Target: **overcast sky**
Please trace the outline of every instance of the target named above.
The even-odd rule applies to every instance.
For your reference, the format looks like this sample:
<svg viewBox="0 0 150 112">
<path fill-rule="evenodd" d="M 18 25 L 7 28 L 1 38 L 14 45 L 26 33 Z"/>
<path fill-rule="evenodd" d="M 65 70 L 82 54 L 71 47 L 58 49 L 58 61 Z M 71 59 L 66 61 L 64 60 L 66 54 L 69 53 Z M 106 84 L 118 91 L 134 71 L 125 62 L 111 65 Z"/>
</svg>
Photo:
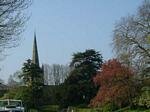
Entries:
<svg viewBox="0 0 150 112">
<path fill-rule="evenodd" d="M 27 12 L 29 16 L 30 14 L 30 19 L 26 25 L 26 29 L 22 36 L 22 40 L 19 47 L 15 48 L 5 51 L 7 55 L 6 59 L 0 62 L 0 68 L 2 69 L 0 72 L 0 78 L 6 81 L 8 79 L 9 75 L 20 69 L 21 69 L 23 63 L 28 59 L 32 57 L 32 48 L 34 31 L 36 30 L 37 39 L 38 47 L 39 52 L 40 64 L 44 63 L 49 64 L 68 64 L 71 60 L 72 54 L 79 51 L 83 51 L 86 49 L 94 49 L 101 52 L 105 60 L 109 59 L 114 57 L 112 51 L 112 46 L 111 46 L 114 24 L 122 17 L 135 13 L 137 8 L 142 2 L 142 0 L 35 0 Z"/>
</svg>

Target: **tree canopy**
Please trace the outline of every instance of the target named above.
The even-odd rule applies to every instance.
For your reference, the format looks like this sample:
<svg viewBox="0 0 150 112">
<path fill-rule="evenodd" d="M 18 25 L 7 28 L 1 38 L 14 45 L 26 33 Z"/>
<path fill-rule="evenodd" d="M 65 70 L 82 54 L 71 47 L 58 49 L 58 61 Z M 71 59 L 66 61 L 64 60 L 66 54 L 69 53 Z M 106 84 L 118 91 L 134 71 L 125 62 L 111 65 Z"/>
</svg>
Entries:
<svg viewBox="0 0 150 112">
<path fill-rule="evenodd" d="M 94 97 L 97 91 L 97 87 L 95 86 L 93 82 L 93 78 L 96 74 L 96 73 L 99 69 L 101 66 L 103 61 L 102 56 L 99 52 L 97 52 L 93 49 L 89 49 L 83 52 L 79 52 L 74 54 L 72 60 L 71 64 L 70 65 L 72 70 L 71 71 L 68 77 L 65 81 L 64 84 L 67 86 L 66 89 L 65 93 L 63 97 L 64 97 L 64 101 L 62 102 L 66 102 L 69 104 L 66 104 L 67 106 L 72 105 L 87 104 L 89 103 L 91 98 Z M 76 100 L 71 100 L 74 99 Z"/>
<path fill-rule="evenodd" d="M 91 104 L 89 105 L 96 107 L 103 106 L 111 103 L 112 104 L 118 107 L 127 106 L 125 105 L 131 104 L 131 100 L 132 98 L 135 94 L 136 88 L 136 84 L 135 84 L 133 79 L 134 73 L 132 70 L 127 67 L 123 65 L 118 61 L 115 59 L 105 62 L 102 66 L 101 71 L 99 71 L 94 79 L 94 81 L 97 85 L 101 85 L 100 86 L 99 90 L 95 98 L 91 100 Z"/>
</svg>

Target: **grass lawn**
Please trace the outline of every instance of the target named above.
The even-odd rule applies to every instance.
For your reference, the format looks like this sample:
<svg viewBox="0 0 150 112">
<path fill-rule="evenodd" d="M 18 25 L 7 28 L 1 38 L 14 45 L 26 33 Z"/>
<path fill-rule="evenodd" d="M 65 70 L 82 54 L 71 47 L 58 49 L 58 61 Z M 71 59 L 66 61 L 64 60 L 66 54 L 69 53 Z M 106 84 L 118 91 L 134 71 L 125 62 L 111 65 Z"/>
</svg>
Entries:
<svg viewBox="0 0 150 112">
<path fill-rule="evenodd" d="M 77 112 L 103 112 L 99 109 L 88 109 L 84 108 L 86 109 L 77 109 Z"/>
<path fill-rule="evenodd" d="M 57 105 L 47 105 L 42 107 L 42 112 L 57 112 L 59 108 Z"/>
<path fill-rule="evenodd" d="M 127 110 L 122 112 L 150 112 L 150 110 L 148 109 L 146 110 Z"/>
<path fill-rule="evenodd" d="M 92 109 L 88 108 L 90 109 L 86 108 L 78 108 L 78 110 L 77 108 L 75 112 L 105 112 L 100 109 Z M 150 109 L 141 110 L 137 110 L 125 109 L 120 109 L 112 112 L 150 112 Z M 108 111 L 107 110 L 107 112 L 108 112 Z"/>
<path fill-rule="evenodd" d="M 91 109 L 93 108 L 81 108 L 71 107 L 71 109 L 75 110 L 72 112 L 106 112 L 101 110 L 102 109 L 97 108 Z M 41 106 L 41 111 L 44 112 L 58 112 L 59 108 L 57 105 L 47 105 L 42 107 Z M 145 110 L 132 110 L 128 108 L 124 108 L 120 109 L 112 112 L 150 112 L 150 110 L 149 109 Z M 33 111 L 30 112 L 37 112 L 33 110 Z"/>
<path fill-rule="evenodd" d="M 43 112 L 58 112 L 59 107 L 56 105 L 47 105 L 42 107 L 41 107 L 40 111 Z M 34 109 L 30 109 L 30 112 L 36 112 L 38 111 Z"/>
</svg>

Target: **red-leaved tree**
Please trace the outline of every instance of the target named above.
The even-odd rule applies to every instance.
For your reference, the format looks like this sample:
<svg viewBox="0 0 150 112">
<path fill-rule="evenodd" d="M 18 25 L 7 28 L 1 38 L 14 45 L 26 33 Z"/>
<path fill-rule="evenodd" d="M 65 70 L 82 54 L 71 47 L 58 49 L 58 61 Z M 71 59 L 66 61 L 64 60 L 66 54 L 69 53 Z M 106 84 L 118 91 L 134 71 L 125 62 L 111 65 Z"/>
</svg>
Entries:
<svg viewBox="0 0 150 112">
<path fill-rule="evenodd" d="M 133 79 L 134 73 L 132 70 L 125 66 L 121 64 L 118 60 L 114 59 L 108 61 L 103 64 L 101 69 L 97 74 L 95 78 L 94 76 L 94 80 L 95 84 L 99 85 L 100 87 L 98 92 L 96 96 L 91 101 L 90 106 L 97 107 L 103 106 L 107 104 L 112 104 L 117 106 L 120 107 L 126 106 L 127 104 L 131 103 L 132 99 L 136 92 L 135 91 L 135 83 Z"/>
</svg>

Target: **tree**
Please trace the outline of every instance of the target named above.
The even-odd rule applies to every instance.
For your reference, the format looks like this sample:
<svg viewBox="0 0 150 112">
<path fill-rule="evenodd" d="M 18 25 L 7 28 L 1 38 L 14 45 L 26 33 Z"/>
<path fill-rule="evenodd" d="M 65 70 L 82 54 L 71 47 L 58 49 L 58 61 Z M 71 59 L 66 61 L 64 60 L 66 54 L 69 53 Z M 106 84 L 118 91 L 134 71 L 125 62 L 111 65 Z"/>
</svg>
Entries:
<svg viewBox="0 0 150 112">
<path fill-rule="evenodd" d="M 23 27 L 27 19 L 27 17 L 23 13 L 24 9 L 28 8 L 29 4 L 30 6 L 31 0 L 0 0 L 0 52 L 2 52 L 5 48 L 9 48 L 13 47 L 17 45 L 17 41 L 19 40 L 19 36 L 23 30 Z"/>
<path fill-rule="evenodd" d="M 91 101 L 90 105 L 95 107 L 104 106 L 108 104 L 111 104 L 116 106 L 119 107 L 127 106 L 127 105 L 132 103 L 132 99 L 136 93 L 136 84 L 134 80 L 133 81 L 134 73 L 130 68 L 129 68 L 120 63 L 118 60 L 114 59 L 113 59 L 106 62 L 102 65 L 101 71 L 98 72 L 96 76 L 95 78 L 94 76 L 94 82 L 98 85 L 100 86 L 99 90 L 96 96 Z"/>
<path fill-rule="evenodd" d="M 64 81 L 68 75 L 70 70 L 69 66 L 67 65 L 54 64 L 52 65 L 45 64 L 43 65 L 44 67 L 44 75 L 45 79 L 44 77 L 45 81 L 45 84 L 50 85 L 59 85 L 64 82 Z"/>
<path fill-rule="evenodd" d="M 19 71 L 17 71 L 12 75 L 9 76 L 8 81 L 8 85 L 11 87 L 15 87 L 21 85 L 23 85 L 23 81 L 18 77 L 22 74 L 22 72 L 18 70 Z"/>
<path fill-rule="evenodd" d="M 23 106 L 25 107 L 25 111 L 28 112 L 29 112 L 28 109 L 29 111 L 32 107 L 33 109 L 34 102 L 32 101 L 34 96 L 31 95 L 34 95 L 29 93 L 32 93 L 31 88 L 27 88 L 26 86 L 17 86 L 19 87 L 9 89 L 9 91 L 5 92 L 5 93 L 2 98 L 3 99 L 16 99 L 24 101 L 23 102 Z"/>
<path fill-rule="evenodd" d="M 116 53 L 119 60 L 129 66 L 135 67 L 139 74 L 140 73 L 141 73 L 144 69 L 148 67 L 150 62 L 149 63 L 150 57 L 150 45 L 149 41 L 150 37 L 150 2 L 149 0 L 145 0 L 141 6 L 139 8 L 136 14 L 134 15 L 125 17 L 120 20 L 115 26 L 114 33 L 113 42 L 115 53 Z"/>
<path fill-rule="evenodd" d="M 4 88 L 6 88 L 4 84 L 4 79 L 3 81 L 0 77 L 0 99 L 7 91 L 8 90 Z"/>
<path fill-rule="evenodd" d="M 95 87 L 95 86 L 92 79 L 96 74 L 97 70 L 98 71 L 102 64 L 102 57 L 100 53 L 95 51 L 96 50 L 90 49 L 83 52 L 79 52 L 74 54 L 72 60 L 71 64 L 70 65 L 72 70 L 71 71 L 68 77 L 65 81 L 64 83 L 67 87 L 66 91 L 66 95 L 64 97 L 65 99 L 63 100 L 66 100 L 61 102 L 66 102 L 66 106 L 72 105 L 76 105 L 83 104 L 87 105 L 92 97 L 95 96 L 95 95 L 97 91 L 97 87 Z M 73 100 L 74 99 L 76 100 Z"/>
<path fill-rule="evenodd" d="M 23 81 L 26 86 L 25 85 L 25 90 L 28 92 L 22 92 L 26 94 L 28 93 L 29 97 L 30 96 L 29 100 L 30 98 L 30 103 L 31 105 L 29 106 L 32 106 L 32 108 L 39 109 L 41 97 L 42 96 L 43 80 L 43 72 L 41 68 L 37 65 L 33 63 L 32 62 L 29 58 L 25 64 L 24 62 L 24 65 L 22 69 L 22 73 L 23 72 L 20 76 L 21 77 Z M 25 105 L 30 105 L 29 104 L 27 104 Z M 23 99 L 25 98 L 20 98 Z M 22 96 L 24 96 L 23 94 Z"/>
<path fill-rule="evenodd" d="M 28 59 L 26 63 L 24 63 L 23 69 L 22 67 L 22 72 L 24 72 L 20 75 L 20 79 L 21 77 L 23 81 L 26 86 L 31 87 L 29 86 L 34 86 L 35 84 L 42 85 L 43 85 L 43 80 L 42 71 L 40 67 L 33 63 L 32 62 L 29 58 L 29 61 Z"/>
<path fill-rule="evenodd" d="M 13 79 L 13 75 L 10 75 L 8 79 L 8 84 L 10 87 L 14 87 L 17 86 L 17 82 Z"/>
</svg>

